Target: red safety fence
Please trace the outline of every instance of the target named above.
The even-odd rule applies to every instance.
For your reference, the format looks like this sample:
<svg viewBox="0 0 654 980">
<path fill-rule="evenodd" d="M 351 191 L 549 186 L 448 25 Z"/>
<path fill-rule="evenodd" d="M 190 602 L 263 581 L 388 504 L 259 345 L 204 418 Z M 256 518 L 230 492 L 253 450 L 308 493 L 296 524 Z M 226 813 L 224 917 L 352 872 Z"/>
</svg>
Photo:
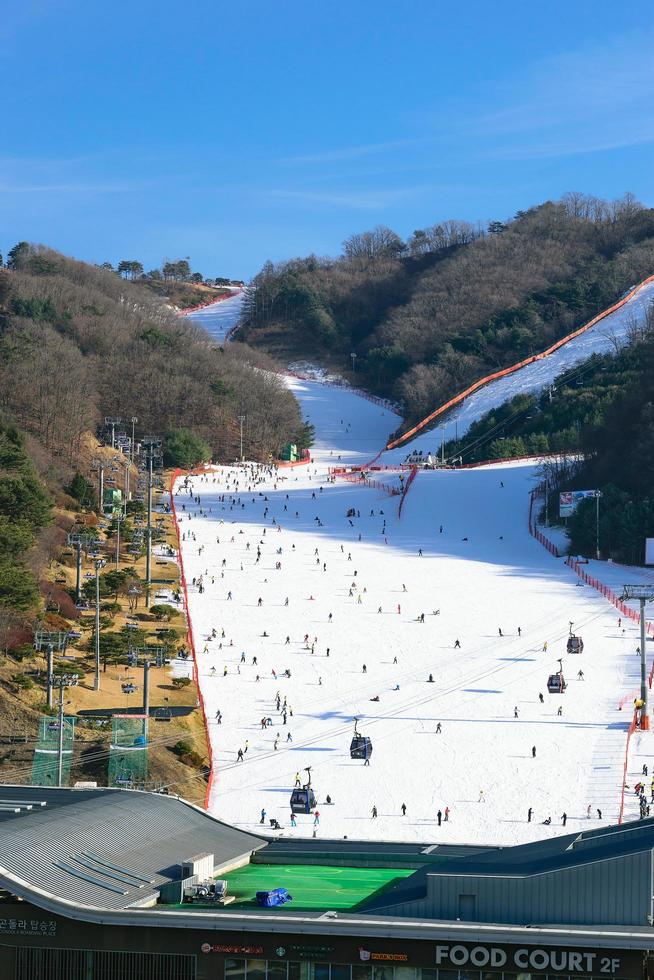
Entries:
<svg viewBox="0 0 654 980">
<path fill-rule="evenodd" d="M 623 820 L 625 800 L 625 791 L 627 787 L 627 776 L 629 752 L 631 738 L 638 727 L 638 712 L 635 710 L 630 724 L 628 730 L 625 751 L 625 756 L 623 768 L 623 772 L 620 807 L 619 811 L 618 824 L 622 824 Z"/>
<path fill-rule="evenodd" d="M 530 498 L 528 522 L 529 533 L 537 540 L 555 557 L 561 557 L 559 550 L 537 527 L 533 519 L 533 510 L 535 501 L 543 492 L 543 487 L 537 487 L 531 491 Z"/>
<path fill-rule="evenodd" d="M 403 506 L 408 493 L 417 475 L 418 470 L 418 466 L 413 466 L 408 478 L 405 482 L 398 510 L 398 518 L 401 518 Z"/>
<path fill-rule="evenodd" d="M 300 460 L 292 461 L 276 461 L 274 465 L 278 468 L 288 468 L 306 465 L 310 464 L 312 461 L 308 450 L 305 450 L 306 454 Z"/>
<path fill-rule="evenodd" d="M 392 449 L 406 442 L 443 413 L 459 404 L 466 398 L 490 382 L 514 373 L 522 368 L 527 366 L 550 355 L 560 348 L 585 332 L 597 323 L 625 305 L 645 286 L 654 281 L 654 276 L 649 276 L 631 290 L 617 302 L 594 317 L 581 327 L 561 339 L 542 352 L 521 361 L 509 367 L 481 378 L 466 389 L 453 397 L 412 428 L 387 444 L 387 449 Z"/>
<path fill-rule="evenodd" d="M 185 316 L 202 309 L 215 304 L 232 298 L 242 292 L 241 287 L 235 291 L 230 293 L 209 299 L 205 302 L 196 305 L 192 307 L 188 307 L 176 312 L 180 316 Z"/>
<path fill-rule="evenodd" d="M 208 782 L 205 794 L 204 807 L 208 808 L 214 777 L 213 756 L 208 723 L 204 701 L 199 681 L 198 668 L 189 607 L 187 583 L 184 568 L 181 546 L 181 539 L 174 497 L 174 483 L 181 475 L 191 475 L 191 471 L 187 471 L 180 469 L 175 469 L 172 474 L 170 485 L 170 498 L 178 546 L 178 558 L 180 570 L 180 577 L 184 598 L 187 623 L 187 641 L 192 654 L 193 672 L 193 679 L 196 686 L 208 743 L 210 767 Z"/>
<path fill-rule="evenodd" d="M 353 484 L 364 485 L 369 488 L 378 490 L 390 496 L 397 496 L 402 492 L 400 488 L 391 486 L 380 481 L 371 479 L 363 475 L 363 470 L 352 471 L 338 470 L 331 470 L 333 477 L 337 477 Z"/>
</svg>

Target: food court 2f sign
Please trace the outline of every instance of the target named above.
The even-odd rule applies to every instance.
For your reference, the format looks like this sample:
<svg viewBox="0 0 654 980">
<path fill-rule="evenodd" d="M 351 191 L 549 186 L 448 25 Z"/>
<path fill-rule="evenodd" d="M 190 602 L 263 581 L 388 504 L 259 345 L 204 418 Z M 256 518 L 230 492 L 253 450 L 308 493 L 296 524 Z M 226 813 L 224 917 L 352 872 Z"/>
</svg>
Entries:
<svg viewBox="0 0 654 980">
<path fill-rule="evenodd" d="M 506 967 L 519 971 L 527 971 L 586 975 L 591 974 L 615 977 L 621 974 L 621 957 L 580 950 L 533 948 L 511 948 L 480 945 L 472 946 L 440 944 L 436 946 L 436 966 L 442 966 L 502 969 Z"/>
</svg>

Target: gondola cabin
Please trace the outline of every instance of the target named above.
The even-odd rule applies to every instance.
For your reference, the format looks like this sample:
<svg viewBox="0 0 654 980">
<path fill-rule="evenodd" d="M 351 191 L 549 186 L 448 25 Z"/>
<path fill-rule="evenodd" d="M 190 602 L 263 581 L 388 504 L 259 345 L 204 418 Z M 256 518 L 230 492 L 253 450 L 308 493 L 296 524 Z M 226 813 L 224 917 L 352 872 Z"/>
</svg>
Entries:
<svg viewBox="0 0 654 980">
<path fill-rule="evenodd" d="M 371 757 L 373 749 L 371 738 L 356 733 L 351 740 L 350 749 L 350 755 L 351 759 L 362 760 L 367 760 Z"/>
<path fill-rule="evenodd" d="M 292 813 L 303 813 L 307 814 L 316 808 L 316 797 L 310 786 L 305 786 L 301 788 L 295 788 L 292 792 L 290 800 L 290 805 Z"/>
<path fill-rule="evenodd" d="M 549 676 L 547 683 L 547 689 L 550 694 L 560 694 L 565 692 L 567 685 L 562 673 L 558 673 Z"/>
<path fill-rule="evenodd" d="M 570 654 L 582 654 L 584 647 L 583 638 L 572 633 L 568 638 L 567 643 L 567 652 Z"/>
</svg>

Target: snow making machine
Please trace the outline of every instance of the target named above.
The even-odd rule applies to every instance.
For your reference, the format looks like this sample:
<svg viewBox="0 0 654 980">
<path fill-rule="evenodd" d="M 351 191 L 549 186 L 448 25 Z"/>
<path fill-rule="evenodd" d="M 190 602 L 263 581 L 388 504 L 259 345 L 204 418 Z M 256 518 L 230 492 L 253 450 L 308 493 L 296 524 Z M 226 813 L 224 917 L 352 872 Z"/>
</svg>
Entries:
<svg viewBox="0 0 654 980">
<path fill-rule="evenodd" d="M 372 741 L 369 737 L 362 735 L 358 730 L 357 725 L 358 719 L 355 717 L 355 722 L 354 733 L 350 745 L 350 758 L 354 760 L 361 760 L 368 761 L 372 754 L 373 748 Z"/>
<path fill-rule="evenodd" d="M 307 782 L 301 787 L 295 787 L 291 793 L 290 806 L 292 813 L 303 813 L 308 814 L 316 807 L 317 803 L 315 795 L 311 787 L 311 767 L 306 767 L 307 777 Z"/>
</svg>

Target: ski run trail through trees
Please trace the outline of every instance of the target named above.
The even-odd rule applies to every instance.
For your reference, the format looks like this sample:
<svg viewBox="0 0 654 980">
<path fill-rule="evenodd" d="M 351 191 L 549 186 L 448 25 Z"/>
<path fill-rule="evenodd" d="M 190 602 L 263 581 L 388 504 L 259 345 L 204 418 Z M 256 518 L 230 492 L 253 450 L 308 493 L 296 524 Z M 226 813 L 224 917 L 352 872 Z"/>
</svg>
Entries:
<svg viewBox="0 0 654 980">
<path fill-rule="evenodd" d="M 186 315 L 188 319 L 204 329 L 208 333 L 212 340 L 220 344 L 224 343 L 230 333 L 237 325 L 240 319 L 244 298 L 244 291 L 240 290 L 233 297 L 213 303 Z"/>
<path fill-rule="evenodd" d="M 208 721 L 214 772 L 209 808 L 214 815 L 248 830 L 268 831 L 276 818 L 284 835 L 507 845 L 598 825 L 617 821 L 620 808 L 627 732 L 639 683 L 638 628 L 631 620 L 618 624 L 619 611 L 528 534 L 529 492 L 538 481 L 538 461 L 507 462 L 468 470 L 419 471 L 398 518 L 399 497 L 355 482 L 329 482 L 329 466 L 362 464 L 374 459 L 400 421 L 395 414 L 345 388 L 292 378 L 288 382 L 316 433 L 311 465 L 272 471 L 252 466 L 215 468 L 176 482 L 174 492 L 200 683 Z M 608 350 L 646 308 L 639 301 L 592 329 L 581 352 L 569 345 L 541 363 L 537 385 L 521 372 L 486 387 L 460 408 L 459 435 L 477 417 L 521 391 L 539 389 L 594 350 Z M 300 813 L 291 828 L 289 800 L 298 772 L 303 782 L 309 765 L 320 817 Z M 588 573 L 617 589 L 623 582 L 650 580 L 651 572 L 596 562 Z M 433 431 L 378 459 L 377 464 L 397 466 L 414 449 L 435 453 L 441 434 Z M 633 738 L 627 781 L 632 788 L 648 758 L 650 735 Z M 354 719 L 374 744 L 370 765 L 349 758 Z M 547 678 L 558 670 L 560 657 L 567 686 L 565 694 L 548 694 Z M 570 622 L 586 644 L 582 655 L 565 653 Z M 633 788 L 626 791 L 625 820 L 638 816 Z M 381 472 L 380 481 L 399 489 L 399 472 Z M 438 826 L 437 812 L 449 808 L 449 819 Z"/>
</svg>

